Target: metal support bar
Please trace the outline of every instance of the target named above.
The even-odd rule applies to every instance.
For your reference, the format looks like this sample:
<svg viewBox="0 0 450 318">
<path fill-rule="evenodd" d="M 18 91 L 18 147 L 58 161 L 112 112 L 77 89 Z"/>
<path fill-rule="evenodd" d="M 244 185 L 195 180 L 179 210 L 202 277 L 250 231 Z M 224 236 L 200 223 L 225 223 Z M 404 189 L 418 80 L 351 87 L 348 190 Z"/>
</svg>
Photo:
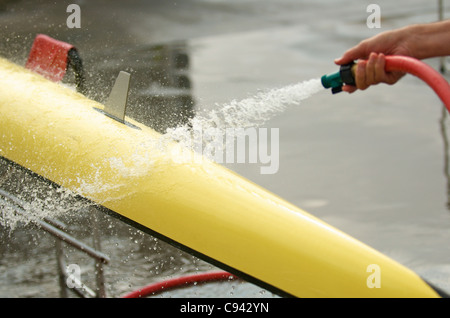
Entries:
<svg viewBox="0 0 450 318">
<path fill-rule="evenodd" d="M 55 238 L 56 256 L 57 264 L 58 278 L 60 289 L 60 297 L 63 298 L 67 298 L 68 294 L 67 296 L 66 279 L 65 270 L 66 266 L 63 258 L 63 254 L 62 249 L 63 251 L 61 240 Z"/>
<path fill-rule="evenodd" d="M 42 220 L 28 214 L 22 207 L 23 205 L 21 201 L 14 196 L 0 188 L 0 196 L 8 200 L 3 199 L 4 202 L 10 201 L 9 206 L 13 207 L 16 213 L 31 219 L 33 223 L 56 238 L 56 254 L 58 270 L 60 290 L 60 297 L 67 297 L 67 289 L 66 281 L 69 276 L 66 269 L 66 265 L 63 259 L 62 246 L 62 241 L 74 247 L 92 257 L 96 260 L 96 270 L 95 268 L 98 293 L 97 294 L 85 285 L 78 281 L 74 285 L 82 287 L 76 287 L 71 289 L 81 297 L 106 297 L 106 293 L 104 285 L 103 269 L 103 265 L 109 263 L 110 259 L 107 255 L 81 242 L 63 231 L 67 228 L 65 224 L 61 222 L 47 218 Z M 95 247 L 99 247 L 100 245 L 98 236 L 98 230 L 94 229 L 94 232 L 97 232 L 94 236 L 94 243 Z M 76 277 L 70 277 L 73 281 Z M 94 224 L 94 227 L 98 226 Z"/>
<path fill-rule="evenodd" d="M 44 221 L 37 218 L 32 218 L 32 221 L 42 229 L 63 241 L 84 252 L 90 256 L 100 261 L 105 264 L 109 263 L 110 260 L 108 256 L 98 251 L 79 241 L 68 234 L 59 229 L 52 225 Z M 8 193 L 0 189 L 0 195 L 5 197 L 13 201 L 17 204 L 19 201 Z M 24 209 L 18 206 L 15 206 L 15 211 L 20 214 L 29 218 L 31 217 Z"/>
</svg>

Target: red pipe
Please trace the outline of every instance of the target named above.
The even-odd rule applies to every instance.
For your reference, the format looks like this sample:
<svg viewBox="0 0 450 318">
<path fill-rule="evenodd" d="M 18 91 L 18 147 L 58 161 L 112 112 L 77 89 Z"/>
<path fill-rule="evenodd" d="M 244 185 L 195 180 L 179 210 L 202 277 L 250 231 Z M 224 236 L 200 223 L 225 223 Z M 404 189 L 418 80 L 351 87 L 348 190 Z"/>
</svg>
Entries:
<svg viewBox="0 0 450 318">
<path fill-rule="evenodd" d="M 237 277 L 227 272 L 220 271 L 218 272 L 212 272 L 206 273 L 196 274 L 170 279 L 165 281 L 152 284 L 146 286 L 138 290 L 134 291 L 122 296 L 122 298 L 141 298 L 146 297 L 151 295 L 155 295 L 162 292 L 177 288 L 186 287 L 194 284 L 217 281 L 226 281 L 238 279 Z"/>
<path fill-rule="evenodd" d="M 424 81 L 432 88 L 442 101 L 445 105 L 448 111 L 450 112 L 450 86 L 446 79 L 437 71 L 427 64 L 421 61 L 411 57 L 403 56 L 386 56 L 386 63 L 385 70 L 388 72 L 395 71 L 406 72 L 418 77 Z"/>
</svg>

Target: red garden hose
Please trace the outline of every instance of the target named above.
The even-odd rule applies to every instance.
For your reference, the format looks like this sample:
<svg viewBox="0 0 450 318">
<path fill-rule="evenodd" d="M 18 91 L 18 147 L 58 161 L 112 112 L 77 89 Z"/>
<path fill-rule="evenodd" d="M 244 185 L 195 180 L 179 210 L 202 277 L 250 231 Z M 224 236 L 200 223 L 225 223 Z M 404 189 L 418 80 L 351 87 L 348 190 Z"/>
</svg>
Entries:
<svg viewBox="0 0 450 318">
<path fill-rule="evenodd" d="M 432 88 L 442 101 L 445 105 L 448 111 L 450 112 L 450 86 L 446 79 L 437 71 L 427 64 L 421 61 L 411 57 L 403 56 L 386 56 L 386 64 L 385 69 L 387 72 L 396 71 L 405 72 L 418 77 L 424 81 Z"/>
<path fill-rule="evenodd" d="M 226 281 L 238 279 L 237 277 L 227 272 L 221 271 L 216 272 L 211 272 L 191 275 L 179 277 L 156 283 L 148 285 L 137 290 L 129 293 L 121 297 L 124 298 L 141 298 L 158 294 L 172 289 L 186 287 L 195 284 L 218 281 Z"/>
</svg>

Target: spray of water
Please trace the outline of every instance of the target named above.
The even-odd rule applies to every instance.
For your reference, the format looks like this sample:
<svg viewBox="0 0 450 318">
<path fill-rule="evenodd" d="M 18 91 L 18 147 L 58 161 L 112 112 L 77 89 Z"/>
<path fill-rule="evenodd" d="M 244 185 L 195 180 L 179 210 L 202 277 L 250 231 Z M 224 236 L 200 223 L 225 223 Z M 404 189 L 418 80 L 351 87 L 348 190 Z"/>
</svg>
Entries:
<svg viewBox="0 0 450 318">
<path fill-rule="evenodd" d="M 209 133 L 209 136 L 215 136 L 219 134 L 224 134 L 226 129 L 245 129 L 249 127 L 259 127 L 278 114 L 284 111 L 287 107 L 300 104 L 304 100 L 324 89 L 319 78 L 309 80 L 287 86 L 266 91 L 261 91 L 253 97 L 247 98 L 240 101 L 234 100 L 227 104 L 220 106 L 204 115 L 199 114 L 194 117 L 185 125 L 174 128 L 169 128 L 166 133 L 167 136 L 189 147 L 194 147 L 191 141 L 193 129 L 201 129 L 205 131 L 217 130 L 215 133 Z M 204 139 L 205 143 L 211 142 Z"/>
</svg>

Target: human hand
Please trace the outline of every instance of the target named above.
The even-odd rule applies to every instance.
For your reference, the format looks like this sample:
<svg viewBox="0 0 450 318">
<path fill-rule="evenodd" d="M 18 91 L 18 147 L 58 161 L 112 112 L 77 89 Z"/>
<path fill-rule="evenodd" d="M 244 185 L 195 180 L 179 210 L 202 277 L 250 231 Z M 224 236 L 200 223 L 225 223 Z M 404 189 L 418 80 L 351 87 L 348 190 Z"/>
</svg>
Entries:
<svg viewBox="0 0 450 318">
<path fill-rule="evenodd" d="M 342 90 L 347 92 L 352 93 L 358 89 L 363 90 L 367 89 L 369 86 L 374 85 L 381 83 L 385 83 L 391 85 L 397 82 L 400 78 L 404 76 L 404 73 L 400 72 L 385 72 L 386 58 L 383 53 L 378 54 L 372 52 L 367 60 L 359 60 L 356 66 L 354 75 L 356 84 L 356 86 L 348 85 L 343 86 Z"/>
<path fill-rule="evenodd" d="M 355 72 L 355 76 L 356 86 L 344 85 L 343 90 L 351 93 L 358 89 L 365 90 L 370 86 L 380 83 L 395 84 L 405 73 L 397 72 L 385 72 L 385 55 L 401 55 L 412 56 L 409 47 L 409 29 L 400 29 L 392 31 L 387 31 L 365 40 L 361 42 L 356 46 L 348 50 L 339 58 L 334 61 L 338 65 L 343 65 L 359 59 Z"/>
</svg>

